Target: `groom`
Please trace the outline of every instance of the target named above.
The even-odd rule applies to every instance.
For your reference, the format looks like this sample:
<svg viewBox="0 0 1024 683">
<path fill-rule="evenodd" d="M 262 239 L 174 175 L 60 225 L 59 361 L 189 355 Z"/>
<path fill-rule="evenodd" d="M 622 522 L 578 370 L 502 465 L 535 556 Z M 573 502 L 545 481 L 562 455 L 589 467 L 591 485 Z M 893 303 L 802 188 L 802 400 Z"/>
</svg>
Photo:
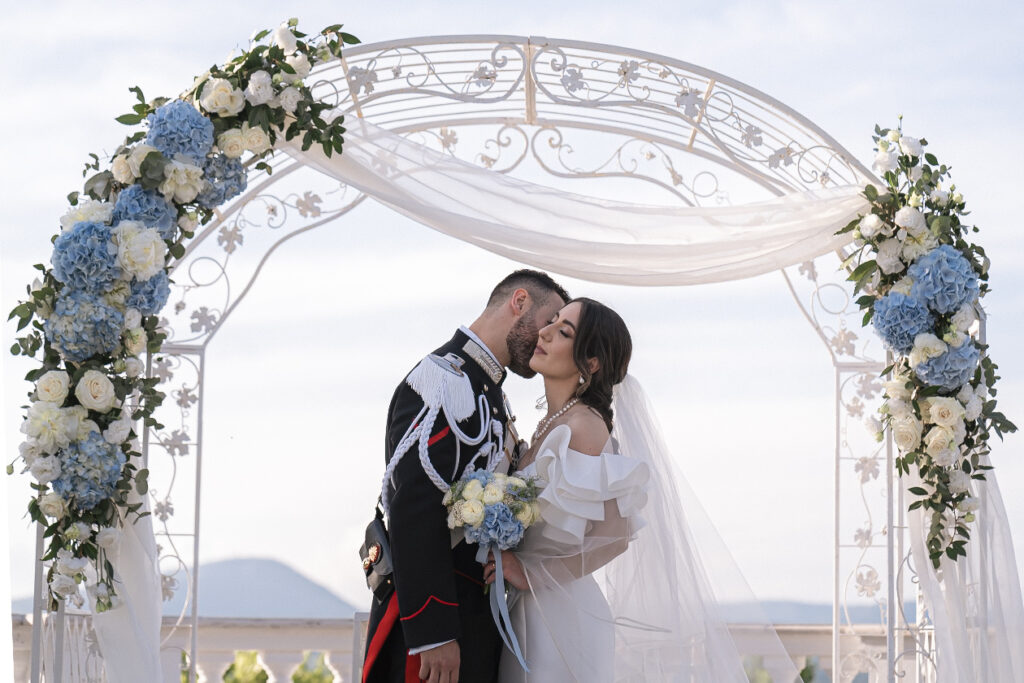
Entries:
<svg viewBox="0 0 1024 683">
<path fill-rule="evenodd" d="M 510 274 L 493 289 L 483 313 L 467 328 L 461 326 L 452 339 L 424 359 L 396 389 L 388 412 L 385 456 L 389 464 L 410 432 L 427 419 L 431 402 L 445 403 L 430 426 L 426 462 L 421 461 L 418 440 L 400 454 L 385 495 L 396 590 L 384 601 L 374 598 L 370 616 L 363 676 L 364 683 L 400 683 L 423 680 L 433 683 L 487 683 L 496 681 L 501 641 L 491 616 L 480 564 L 475 561 L 476 548 L 462 542 L 452 548 L 441 486 L 458 479 L 471 461 L 478 470 L 502 456 L 498 448 L 515 446 L 505 432 L 509 426 L 501 385 L 508 369 L 526 378 L 535 374 L 529 367 L 539 331 L 571 297 L 546 273 L 523 269 Z M 456 425 L 449 424 L 446 415 L 455 415 Z"/>
</svg>

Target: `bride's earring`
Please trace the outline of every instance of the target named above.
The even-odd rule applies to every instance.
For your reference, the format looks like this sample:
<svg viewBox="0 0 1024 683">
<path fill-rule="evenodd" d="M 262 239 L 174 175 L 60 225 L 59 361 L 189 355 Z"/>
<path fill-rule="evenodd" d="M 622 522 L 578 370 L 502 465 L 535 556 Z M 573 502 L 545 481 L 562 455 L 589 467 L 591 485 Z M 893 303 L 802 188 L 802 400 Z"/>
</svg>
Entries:
<svg viewBox="0 0 1024 683">
<path fill-rule="evenodd" d="M 547 406 L 546 394 L 542 394 L 535 402 L 535 408 L 538 410 L 545 410 Z"/>
</svg>

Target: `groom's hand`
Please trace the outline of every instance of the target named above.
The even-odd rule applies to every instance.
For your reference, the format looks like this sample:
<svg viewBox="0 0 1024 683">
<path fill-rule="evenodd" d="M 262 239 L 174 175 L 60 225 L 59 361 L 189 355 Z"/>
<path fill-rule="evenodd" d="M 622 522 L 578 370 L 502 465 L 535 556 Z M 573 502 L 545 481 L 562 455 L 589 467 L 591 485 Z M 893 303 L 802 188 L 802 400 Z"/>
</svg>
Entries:
<svg viewBox="0 0 1024 683">
<path fill-rule="evenodd" d="M 420 661 L 419 678 L 428 683 L 457 683 L 459 675 L 460 653 L 458 641 L 453 641 L 420 653 Z"/>
</svg>

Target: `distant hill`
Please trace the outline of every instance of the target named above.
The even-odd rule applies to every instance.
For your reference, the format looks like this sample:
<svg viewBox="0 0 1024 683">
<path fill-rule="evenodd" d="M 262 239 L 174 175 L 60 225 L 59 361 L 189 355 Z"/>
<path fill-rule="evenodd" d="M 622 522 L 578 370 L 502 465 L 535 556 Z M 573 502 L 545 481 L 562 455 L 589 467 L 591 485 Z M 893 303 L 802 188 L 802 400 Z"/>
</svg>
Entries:
<svg viewBox="0 0 1024 683">
<path fill-rule="evenodd" d="M 259 618 L 350 618 L 356 609 L 324 587 L 307 578 L 280 561 L 260 558 L 238 558 L 200 565 L 200 592 L 198 604 L 200 616 L 208 617 Z M 175 577 L 179 585 L 173 599 L 164 603 L 164 615 L 177 615 L 182 609 L 187 589 L 185 572 L 181 571 Z M 32 609 L 32 597 L 13 599 L 12 608 L 13 613 L 30 613 Z"/>
</svg>

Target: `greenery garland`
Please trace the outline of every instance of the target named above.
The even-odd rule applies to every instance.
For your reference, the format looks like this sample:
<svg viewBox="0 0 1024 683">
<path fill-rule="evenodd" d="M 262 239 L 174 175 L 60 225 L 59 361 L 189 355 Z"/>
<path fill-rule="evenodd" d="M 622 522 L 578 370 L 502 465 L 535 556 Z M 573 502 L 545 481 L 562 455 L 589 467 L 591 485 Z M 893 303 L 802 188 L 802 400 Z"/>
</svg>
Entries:
<svg viewBox="0 0 1024 683">
<path fill-rule="evenodd" d="M 124 523 L 144 517 L 142 497 L 146 495 L 148 471 L 143 468 L 134 424 L 161 429 L 153 414 L 164 398 L 156 378 L 146 377 L 142 356 L 159 352 L 165 337 L 157 315 L 169 296 L 169 273 L 198 227 L 213 219 L 217 207 L 244 192 L 248 168 L 272 172 L 267 160 L 279 139 L 301 138 L 303 151 L 318 143 L 328 157 L 343 150 L 343 117 L 324 118 L 330 105 L 317 101 L 304 81 L 316 65 L 340 58 L 343 45 L 360 42 L 335 24 L 310 37 L 297 30 L 296 18 L 279 27 L 254 34 L 248 49 L 224 65 L 212 67 L 178 98 L 146 99 L 139 87 L 130 88 L 139 101 L 116 121 L 132 127 L 147 126 L 128 135 L 109 160 L 93 153 L 83 172 L 84 190 L 67 195 L 70 206 L 53 241 L 52 265 L 36 264 L 39 276 L 10 315 L 21 333 L 10 352 L 42 361 L 25 378 L 35 384 L 21 429 L 26 436 L 18 457 L 36 480 L 28 507 L 31 518 L 45 527 L 47 572 L 51 610 L 63 599 L 81 608 L 83 583 L 93 610 L 103 612 L 116 605 L 115 572 L 105 553 L 119 543 Z"/>
<path fill-rule="evenodd" d="M 908 476 L 914 467 L 922 482 L 907 489 L 918 498 L 908 508 L 930 511 L 927 546 L 932 564 L 938 569 L 943 555 L 952 560 L 965 556 L 970 527 L 979 509 L 978 488 L 985 479 L 991 436 L 1016 431 L 1015 425 L 996 409 L 997 366 L 986 354 L 988 346 L 979 342 L 980 300 L 988 291 L 989 260 L 982 248 L 968 239 L 979 227 L 964 224 L 966 203 L 954 184 L 944 189 L 950 169 L 924 150 L 927 141 L 902 134 L 902 121 L 896 129 L 875 128 L 875 167 L 887 184 L 882 191 L 869 183 L 862 194 L 872 203 L 871 211 L 848 224 L 838 234 L 853 233 L 855 249 L 843 265 L 852 270 L 848 279 L 855 283 L 854 293 L 865 292 L 856 301 L 864 312 L 863 325 L 871 323 L 896 360 L 883 371 L 885 401 L 879 411 L 900 453 L 895 462 L 899 475 Z"/>
</svg>

